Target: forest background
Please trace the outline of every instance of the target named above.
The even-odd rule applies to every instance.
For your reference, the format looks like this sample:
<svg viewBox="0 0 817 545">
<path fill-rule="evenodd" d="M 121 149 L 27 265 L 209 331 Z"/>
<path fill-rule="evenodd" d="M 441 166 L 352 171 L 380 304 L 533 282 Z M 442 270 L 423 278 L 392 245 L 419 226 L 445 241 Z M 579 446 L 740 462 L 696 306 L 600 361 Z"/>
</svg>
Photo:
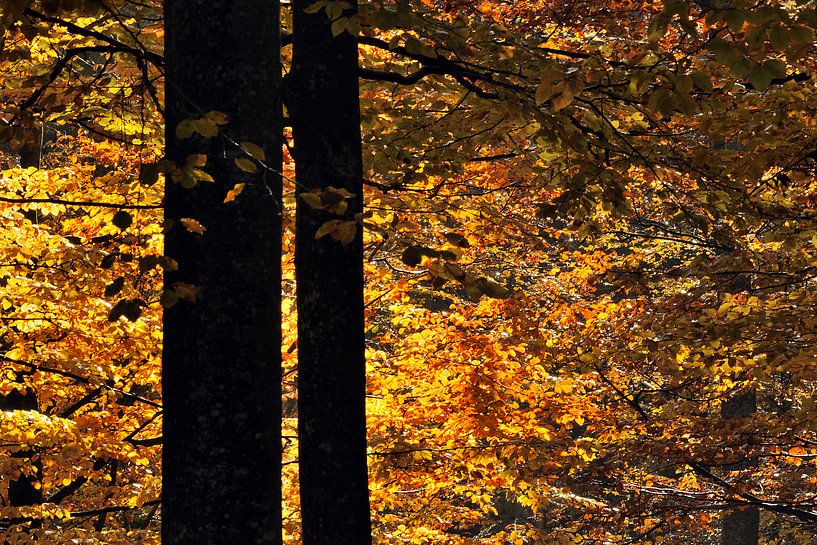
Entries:
<svg viewBox="0 0 817 545">
<path fill-rule="evenodd" d="M 814 282 L 817 275 L 817 143 L 814 79 L 817 12 L 813 1 L 429 2 L 364 2 L 353 15 L 345 2 L 319 2 L 312 7 L 337 36 L 359 35 L 365 211 L 352 221 L 327 222 L 320 238 L 342 247 L 364 233 L 368 459 L 373 541 L 380 543 L 812 543 L 817 535 Z M 0 528 L 7 543 L 158 543 L 161 520 L 162 310 L 196 298 L 195 285 L 161 283 L 176 261 L 163 253 L 163 179 L 179 186 L 211 183 L 205 159 L 195 157 L 175 170 L 165 161 L 163 14 L 159 2 L 128 0 L 12 0 L 2 3 L 0 207 L 0 348 L 2 352 L 0 447 Z M 301 541 L 296 390 L 298 351 L 293 258 L 296 192 L 291 131 L 285 126 L 283 224 L 283 531 L 286 544 Z M 168 130 L 222 139 L 230 120 L 216 110 Z M 356 196 L 334 190 L 297 199 L 342 214 Z M 253 142 L 236 143 L 247 155 L 236 165 L 248 174 L 269 167 Z M 207 236 L 207 223 L 192 217 L 180 220 L 191 236 Z M 242 198 L 246 184 L 237 178 L 224 195 L 224 207 Z M 285 40 L 292 30 L 290 5 L 281 11 Z M 201 407 L 204 419 L 219 416 L 215 408 Z M 289 71 L 289 47 L 283 47 L 284 73 Z"/>
</svg>

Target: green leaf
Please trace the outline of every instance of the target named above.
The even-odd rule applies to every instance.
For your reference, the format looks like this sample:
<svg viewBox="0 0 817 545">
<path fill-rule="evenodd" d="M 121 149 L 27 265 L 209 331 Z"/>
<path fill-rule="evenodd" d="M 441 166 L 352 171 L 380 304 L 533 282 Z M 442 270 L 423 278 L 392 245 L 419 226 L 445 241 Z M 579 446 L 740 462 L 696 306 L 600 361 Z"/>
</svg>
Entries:
<svg viewBox="0 0 817 545">
<path fill-rule="evenodd" d="M 406 39 L 404 46 L 407 51 L 412 54 L 421 54 L 425 47 L 423 43 L 414 36 L 409 35 Z"/>
<path fill-rule="evenodd" d="M 360 34 L 361 28 L 361 22 L 357 16 L 353 16 L 348 18 L 346 26 L 346 32 L 352 36 L 356 37 Z"/>
<path fill-rule="evenodd" d="M 750 26 L 744 34 L 747 45 L 754 50 L 760 49 L 764 45 L 766 36 L 765 27 L 760 25 Z"/>
<path fill-rule="evenodd" d="M 245 172 L 252 173 L 256 172 L 257 168 L 254 162 L 248 159 L 241 157 L 234 160 L 236 166 L 241 170 Z"/>
<path fill-rule="evenodd" d="M 732 32 L 736 33 L 740 32 L 743 27 L 745 23 L 745 14 L 743 10 L 735 9 L 730 9 L 724 14 L 724 18 L 729 28 Z"/>
<path fill-rule="evenodd" d="M 337 228 L 337 235 L 333 235 L 333 238 L 341 243 L 344 247 L 354 241 L 357 231 L 357 222 L 352 220 L 353 221 L 342 221 Z"/>
<path fill-rule="evenodd" d="M 331 186 L 327 188 L 321 193 L 320 197 L 324 209 L 338 215 L 343 215 L 348 208 L 349 200 L 355 196 L 347 190 L 343 188 L 337 189 Z"/>
<path fill-rule="evenodd" d="M 179 184 L 179 186 L 185 189 L 191 189 L 197 185 L 196 179 L 190 171 L 186 171 L 172 178 L 174 181 Z"/>
<path fill-rule="evenodd" d="M 754 68 L 754 66 L 748 58 L 738 57 L 728 64 L 728 66 L 732 72 L 735 77 L 740 78 L 746 78 L 751 73 Z"/>
<path fill-rule="evenodd" d="M 331 33 L 333 37 L 337 37 L 346 30 L 347 26 L 348 18 L 340 17 L 332 22 L 331 27 Z"/>
<path fill-rule="evenodd" d="M 771 72 L 762 65 L 758 65 L 749 73 L 749 81 L 755 89 L 762 92 L 768 88 L 773 78 Z"/>
<path fill-rule="evenodd" d="M 780 24 L 775 24 L 767 30 L 769 40 L 773 48 L 778 51 L 785 51 L 790 44 L 791 38 L 789 31 Z"/>
<path fill-rule="evenodd" d="M 763 62 L 764 69 L 768 71 L 772 77 L 772 79 L 780 78 L 784 78 L 786 75 L 786 64 L 779 60 L 775 59 L 769 59 Z"/>
<path fill-rule="evenodd" d="M 178 139 L 186 139 L 191 137 L 194 131 L 194 126 L 192 120 L 187 119 L 180 121 L 175 130 L 175 134 Z"/>
<path fill-rule="evenodd" d="M 715 55 L 717 62 L 727 65 L 737 57 L 737 53 L 731 43 L 721 38 L 713 38 L 709 44 L 709 48 Z"/>
<path fill-rule="evenodd" d="M 793 42 L 799 45 L 811 45 L 814 40 L 814 32 L 807 27 L 800 25 L 796 25 L 789 28 L 790 37 Z"/>
<path fill-rule="evenodd" d="M 704 92 L 711 92 L 713 89 L 711 78 L 709 75 L 699 71 L 695 71 L 690 74 L 692 80 L 695 87 Z"/>
<path fill-rule="evenodd" d="M 251 142 L 246 142 L 246 141 L 239 144 L 242 150 L 250 156 L 255 159 L 259 161 L 265 161 L 265 153 L 262 148 L 255 144 Z"/>
<path fill-rule="evenodd" d="M 330 20 L 334 21 L 342 15 L 344 7 L 343 2 L 333 0 L 326 2 L 325 8 L 326 14 Z"/>
</svg>

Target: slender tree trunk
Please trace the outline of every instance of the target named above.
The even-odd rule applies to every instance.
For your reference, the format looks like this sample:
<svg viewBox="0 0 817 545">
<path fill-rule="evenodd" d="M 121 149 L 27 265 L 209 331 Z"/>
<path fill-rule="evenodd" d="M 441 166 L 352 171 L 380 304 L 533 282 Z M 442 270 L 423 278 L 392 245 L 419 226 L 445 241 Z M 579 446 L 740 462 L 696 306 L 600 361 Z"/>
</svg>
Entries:
<svg viewBox="0 0 817 545">
<path fill-rule="evenodd" d="M 352 193 L 347 210 L 325 210 L 311 205 L 303 197 L 297 199 L 295 258 L 298 314 L 298 366 L 299 464 L 304 545 L 364 545 L 371 542 L 366 451 L 364 323 L 363 302 L 363 253 L 361 227 L 358 220 L 363 207 L 359 98 L 357 70 L 357 38 L 345 32 L 334 38 L 330 30 L 331 22 L 324 11 L 311 15 L 304 12 L 313 0 L 293 0 L 292 84 L 287 105 L 292 113 L 298 193 L 319 192 L 331 186 Z M 340 229 L 356 229 L 353 240 L 341 242 L 329 235 L 316 239 L 316 231 L 328 221 L 345 222 Z M 352 16 L 357 6 L 353 3 L 342 17 Z"/>
<path fill-rule="evenodd" d="M 200 181 L 189 190 L 167 177 L 165 253 L 178 262 L 178 271 L 166 271 L 165 288 L 183 297 L 165 312 L 163 366 L 164 427 L 162 540 L 164 545 L 225 545 L 276 544 L 281 543 L 280 440 L 280 331 L 281 191 L 279 169 L 281 147 L 279 2 L 263 0 L 165 0 L 167 158 L 182 168 L 192 154 L 207 154 L 207 164 L 203 168 L 215 182 Z M 215 136 L 180 138 L 176 130 L 181 120 L 199 119 L 209 111 L 225 112 L 230 118 Z M 237 146 L 238 142 L 250 142 L 264 149 L 268 169 L 257 163 L 255 174 L 237 168 L 235 158 L 253 161 Z M 233 202 L 224 202 L 229 190 L 237 183 L 248 183 Z M 201 234 L 187 228 L 187 217 L 198 221 L 207 230 Z M 196 286 L 195 302 L 191 301 L 187 285 Z M 213 126 L 205 123 L 204 132 L 210 134 Z"/>
<path fill-rule="evenodd" d="M 24 506 L 37 505 L 43 502 L 42 490 L 35 484 L 39 482 L 39 476 L 43 465 L 39 462 L 31 462 L 31 457 L 36 454 L 32 448 L 12 453 L 11 457 L 24 459 L 26 463 L 37 468 L 38 474 L 22 475 L 18 478 L 10 481 L 8 488 L 8 497 L 10 506 Z M 0 397 L 0 410 L 39 410 L 36 394 L 29 388 L 24 394 L 19 390 L 13 390 L 7 394 Z M 22 378 L 18 373 L 18 380 Z"/>
<path fill-rule="evenodd" d="M 40 504 L 44 501 L 41 488 L 37 486 L 43 465 L 37 461 L 32 464 L 37 470 L 37 474 L 22 475 L 17 479 L 9 481 L 8 493 L 9 505 L 14 506 L 27 506 Z M 0 396 L 0 410 L 40 410 L 36 394 L 33 390 L 29 389 L 24 393 L 19 390 L 13 390 L 4 396 Z M 31 131 L 31 141 L 24 144 L 20 150 L 20 167 L 38 167 L 40 161 L 39 156 L 40 150 L 37 137 L 37 131 Z M 12 453 L 13 457 L 29 460 L 35 454 L 32 449 Z M 22 374 L 17 373 L 18 380 L 22 380 Z"/>
<path fill-rule="evenodd" d="M 759 540 L 759 528 L 760 516 L 759 509 L 752 507 L 739 510 L 732 510 L 725 513 L 722 520 L 721 539 L 721 545 L 757 545 Z M 721 416 L 726 419 L 740 418 L 748 416 L 757 411 L 756 396 L 755 390 L 749 390 L 733 397 L 723 402 L 721 408 Z M 746 462 L 739 465 L 745 466 Z"/>
</svg>

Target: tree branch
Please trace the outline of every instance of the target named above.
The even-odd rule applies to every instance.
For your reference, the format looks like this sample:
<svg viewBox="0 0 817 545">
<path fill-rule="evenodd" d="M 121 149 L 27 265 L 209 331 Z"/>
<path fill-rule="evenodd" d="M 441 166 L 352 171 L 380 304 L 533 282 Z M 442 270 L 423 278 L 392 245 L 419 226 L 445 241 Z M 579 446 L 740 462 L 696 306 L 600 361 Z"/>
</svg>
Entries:
<svg viewBox="0 0 817 545">
<path fill-rule="evenodd" d="M 163 68 L 164 64 L 164 56 L 145 49 L 133 47 L 97 31 L 82 27 L 76 24 L 57 17 L 49 16 L 34 10 L 30 8 L 26 8 L 24 13 L 28 16 L 38 20 L 64 26 L 68 31 L 78 35 L 94 38 L 102 42 L 114 47 L 119 51 L 128 53 L 143 58 L 154 65 L 158 68 Z"/>
<path fill-rule="evenodd" d="M 112 209 L 135 210 L 144 210 L 163 209 L 165 205 L 141 205 L 121 204 L 92 201 L 78 201 L 49 198 L 20 198 L 0 197 L 0 202 L 15 204 L 45 203 L 69 206 L 110 208 Z"/>
<path fill-rule="evenodd" d="M 83 384 L 97 385 L 89 379 L 80 375 L 71 372 L 35 364 L 21 360 L 3 357 L 3 361 L 7 361 L 14 364 L 21 365 L 33 370 L 48 373 L 54 374 L 75 380 Z M 156 402 L 131 393 L 107 384 L 101 386 L 130 399 L 161 409 L 162 405 Z"/>
<path fill-rule="evenodd" d="M 749 493 L 738 490 L 734 485 L 712 473 L 699 463 L 694 461 L 688 461 L 687 463 L 693 470 L 697 474 L 719 485 L 727 491 L 741 497 L 740 503 L 759 507 L 780 514 L 784 514 L 793 516 L 804 522 L 817 523 L 817 513 L 804 510 L 788 505 L 765 501 Z"/>
<path fill-rule="evenodd" d="M 495 79 L 488 68 L 486 73 L 466 67 L 455 61 L 439 56 L 433 57 L 420 53 L 411 52 L 402 46 L 390 47 L 389 43 L 381 39 L 367 36 L 361 36 L 357 39 L 359 44 L 367 45 L 406 57 L 419 62 L 426 68 L 434 71 L 422 74 L 420 78 L 430 74 L 443 74 L 452 76 L 462 85 L 482 98 L 498 98 L 498 94 L 488 92 L 478 87 L 474 82 L 480 82 L 518 92 L 526 91 L 522 86 L 509 82 Z"/>
</svg>

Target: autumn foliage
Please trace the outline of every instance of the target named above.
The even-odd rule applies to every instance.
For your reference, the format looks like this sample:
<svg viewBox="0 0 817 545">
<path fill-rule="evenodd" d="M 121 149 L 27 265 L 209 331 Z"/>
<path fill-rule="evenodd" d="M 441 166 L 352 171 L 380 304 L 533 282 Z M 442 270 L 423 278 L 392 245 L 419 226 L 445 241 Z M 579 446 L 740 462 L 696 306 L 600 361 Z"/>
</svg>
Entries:
<svg viewBox="0 0 817 545">
<path fill-rule="evenodd" d="M 361 228 L 365 245 L 368 456 L 374 539 L 377 543 L 494 544 L 717 543 L 723 518 L 758 509 L 761 543 L 811 543 L 817 534 L 817 408 L 815 402 L 817 235 L 817 89 L 815 85 L 817 10 L 813 1 L 461 1 L 402 1 L 363 3 L 356 18 L 341 17 L 342 2 L 317 1 L 338 33 L 359 33 L 365 208 L 357 222 L 326 225 L 322 234 L 343 245 Z M 177 266 L 163 251 L 163 183 L 208 183 L 205 164 L 168 165 L 163 159 L 163 33 L 159 1 L 9 0 L 0 7 L 4 36 L 0 53 L 0 357 L 0 533 L 8 543 L 158 543 L 161 518 L 161 315 L 163 306 L 195 297 L 195 286 L 161 286 L 162 272 Z M 296 180 L 289 148 L 284 150 L 283 455 L 284 541 L 292 545 L 301 539 L 297 479 L 297 334 L 293 266 Z M 219 135 L 229 120 L 203 111 L 179 130 Z M 349 195 L 332 191 L 311 195 L 314 207 L 342 207 Z M 186 217 L 185 229 L 205 237 L 207 225 Z M 252 143 L 242 143 L 249 169 L 259 164 Z M 239 182 L 229 197 L 242 199 Z M 292 19 L 283 7 L 285 33 Z"/>
</svg>

